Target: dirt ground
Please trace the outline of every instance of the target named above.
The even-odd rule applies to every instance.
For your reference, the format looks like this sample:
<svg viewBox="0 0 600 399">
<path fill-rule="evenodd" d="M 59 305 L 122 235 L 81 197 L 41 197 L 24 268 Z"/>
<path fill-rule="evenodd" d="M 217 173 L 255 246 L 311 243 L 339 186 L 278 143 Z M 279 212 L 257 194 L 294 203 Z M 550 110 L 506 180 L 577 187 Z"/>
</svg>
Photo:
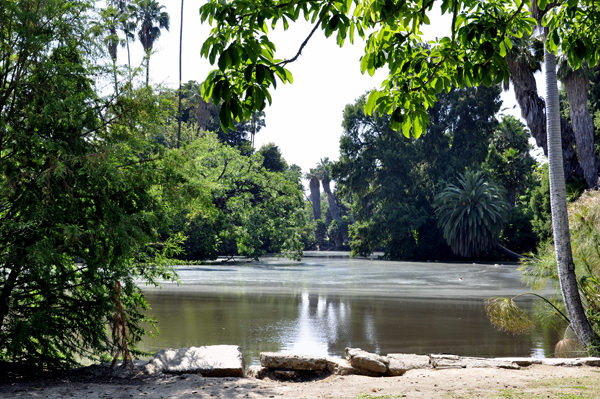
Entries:
<svg viewBox="0 0 600 399">
<path fill-rule="evenodd" d="M 303 382 L 264 380 L 245 378 L 210 378 L 197 375 L 164 375 L 150 376 L 137 372 L 124 377 L 69 374 L 32 380 L 14 378 L 0 382 L 0 398 L 100 398 L 104 399 L 131 398 L 158 399 L 175 398 L 301 398 L 336 398 L 345 399 L 396 398 L 526 398 L 600 398 L 600 368 L 588 367 L 559 367 L 535 365 L 519 370 L 491 369 L 471 369 L 413 370 L 400 377 L 329 376 L 318 380 Z"/>
</svg>

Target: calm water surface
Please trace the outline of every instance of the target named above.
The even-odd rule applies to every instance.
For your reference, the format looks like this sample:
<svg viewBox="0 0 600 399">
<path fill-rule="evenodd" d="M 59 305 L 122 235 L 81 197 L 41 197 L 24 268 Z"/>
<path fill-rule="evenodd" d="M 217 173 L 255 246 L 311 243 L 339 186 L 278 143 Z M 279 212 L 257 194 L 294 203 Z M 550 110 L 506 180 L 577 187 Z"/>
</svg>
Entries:
<svg viewBox="0 0 600 399">
<path fill-rule="evenodd" d="M 213 266 L 184 266 L 177 268 L 183 285 L 164 283 L 162 290 L 148 289 L 145 294 L 152 308 L 150 314 L 158 317 L 160 333 L 157 338 L 145 341 L 141 348 L 152 352 L 163 348 L 223 344 L 241 345 L 247 365 L 258 364 L 259 352 L 270 351 L 342 357 L 345 347 L 358 347 L 375 353 L 452 353 L 467 356 L 549 356 L 558 337 L 553 334 L 536 331 L 532 335 L 515 338 L 494 330 L 485 315 L 483 299 L 494 296 L 511 296 L 527 291 L 514 265 L 500 265 L 393 262 L 342 257 L 322 257 L 308 256 L 301 263 L 270 257 L 258 262 Z M 523 305 L 528 309 L 532 309 L 532 303 L 524 300 Z"/>
</svg>

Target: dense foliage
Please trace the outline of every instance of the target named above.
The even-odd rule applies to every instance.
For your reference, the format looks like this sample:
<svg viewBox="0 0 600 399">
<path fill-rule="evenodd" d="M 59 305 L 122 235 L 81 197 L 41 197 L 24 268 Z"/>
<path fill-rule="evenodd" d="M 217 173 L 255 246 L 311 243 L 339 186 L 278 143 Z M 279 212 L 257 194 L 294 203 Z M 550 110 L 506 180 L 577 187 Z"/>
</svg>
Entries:
<svg viewBox="0 0 600 399">
<path fill-rule="evenodd" d="M 596 331 L 600 332 L 600 271 L 598 267 L 600 250 L 600 197 L 597 192 L 587 192 L 569 205 L 569 220 L 575 265 L 577 271 L 579 292 L 585 304 L 586 316 Z M 541 294 L 547 292 L 549 288 L 555 290 L 555 295 L 547 297 L 547 301 L 540 302 L 536 309 L 535 320 L 542 326 L 554 328 L 567 328 L 569 321 L 565 313 L 565 307 L 560 296 L 559 279 L 556 264 L 555 249 L 550 241 L 546 241 L 534 258 L 526 262 L 521 268 L 526 282 L 533 291 Z M 496 325 L 501 326 L 508 332 L 514 334 L 526 332 L 535 325 L 531 320 L 525 319 L 526 315 L 517 310 L 507 311 L 507 308 L 515 309 L 515 302 L 508 298 L 495 298 L 489 307 L 490 316 Z M 510 327 L 520 325 L 515 320 L 515 315 L 517 320 L 526 320 L 527 328 L 523 329 Z M 560 343 L 557 347 L 558 352 L 564 343 Z M 573 353 L 566 353 L 565 356 L 573 356 Z"/>
<path fill-rule="evenodd" d="M 467 168 L 478 169 L 490 158 L 490 143 L 495 142 L 505 142 L 505 133 L 495 116 L 500 107 L 499 95 L 500 91 L 497 87 L 487 88 L 482 86 L 474 89 L 455 89 L 448 93 L 429 112 L 430 123 L 427 134 L 416 140 L 407 138 L 394 132 L 389 126 L 388 116 L 369 116 L 364 113 L 365 97 L 361 97 L 356 103 L 346 107 L 343 120 L 344 133 L 340 142 L 340 159 L 333 169 L 339 192 L 343 196 L 349 199 L 356 222 L 350 226 L 350 245 L 354 254 L 367 254 L 376 249 L 385 249 L 387 257 L 427 259 L 434 253 L 441 259 L 454 258 L 442 238 L 441 231 L 436 227 L 437 219 L 433 205 L 434 196 L 449 184 L 456 182 L 457 175 Z M 516 157 L 527 156 L 528 146 L 516 147 Z M 509 150 L 513 146 L 505 144 L 501 150 Z"/>
<path fill-rule="evenodd" d="M 117 67 L 111 31 L 116 25 L 97 23 L 108 16 L 104 11 L 97 15 L 92 1 L 32 0 L 19 2 L 2 1 L 0 8 L 0 83 L 0 219 L 0 360 L 20 361 L 38 369 L 73 366 L 82 358 L 94 360 L 137 354 L 135 346 L 154 322 L 145 315 L 147 306 L 139 283 L 155 284 L 177 276 L 169 265 L 174 257 L 213 258 L 218 254 L 243 255 L 254 259 L 267 251 L 281 252 L 297 259 L 302 255 L 304 220 L 299 168 L 288 167 L 275 146 L 269 146 L 253 155 L 253 148 L 244 157 L 238 148 L 221 142 L 214 133 L 203 131 L 192 121 L 183 125 L 182 148 L 177 150 L 177 114 L 172 90 L 150 87 L 135 88 L 134 71 Z"/>
<path fill-rule="evenodd" d="M 467 171 L 459 177 L 458 185 L 450 184 L 442 191 L 436 195 L 434 203 L 438 217 L 438 226 L 442 228 L 444 238 L 454 253 L 466 257 L 478 255 L 483 251 L 495 248 L 498 243 L 497 241 L 508 214 L 509 203 L 505 199 L 505 189 L 498 187 L 495 183 L 486 181 L 481 172 L 476 172 Z"/>
<path fill-rule="evenodd" d="M 4 43 L 0 50 L 0 81 L 4 82 L 0 102 L 0 216 L 2 221 L 0 225 L 0 357 L 27 362 L 40 368 L 71 366 L 77 357 L 95 359 L 108 353 L 120 353 L 124 345 L 137 343 L 143 331 L 145 303 L 136 279 L 152 283 L 161 278 L 171 278 L 173 274 L 160 260 L 176 247 L 175 242 L 157 240 L 156 228 L 162 221 L 163 210 L 150 191 L 153 186 L 165 182 L 165 171 L 157 168 L 139 129 L 145 96 L 143 92 L 130 92 L 116 100 L 99 97 L 94 79 L 104 74 L 96 61 L 99 52 L 87 28 L 90 4 L 85 1 L 34 0 L 20 2 L 2 1 L 0 25 Z M 125 341 L 107 334 L 107 325 L 118 328 L 114 323 L 125 323 L 128 331 Z M 121 305 L 124 310 L 124 319 L 112 317 Z"/>
</svg>

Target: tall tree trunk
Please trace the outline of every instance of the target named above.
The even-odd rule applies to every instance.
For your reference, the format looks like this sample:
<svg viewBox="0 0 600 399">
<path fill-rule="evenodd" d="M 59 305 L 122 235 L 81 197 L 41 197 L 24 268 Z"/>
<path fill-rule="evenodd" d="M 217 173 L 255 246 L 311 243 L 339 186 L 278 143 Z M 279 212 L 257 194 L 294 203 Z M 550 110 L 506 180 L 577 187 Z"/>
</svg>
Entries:
<svg viewBox="0 0 600 399">
<path fill-rule="evenodd" d="M 151 50 L 149 49 L 150 50 L 146 50 L 146 87 L 150 86 L 149 85 L 149 68 L 150 54 Z"/>
<path fill-rule="evenodd" d="M 563 173 L 561 148 L 559 99 L 556 72 L 556 56 L 545 49 L 546 71 L 547 122 L 549 173 L 553 232 L 560 285 L 564 301 L 573 329 L 581 343 L 592 353 L 597 353 L 598 339 L 585 315 L 580 296 L 577 283 L 571 249 L 567 209 L 565 183 Z"/>
<path fill-rule="evenodd" d="M 594 130 L 593 121 L 588 108 L 588 101 L 589 81 L 587 77 L 581 73 L 570 71 L 563 81 L 570 106 L 570 114 L 577 145 L 577 151 L 579 156 L 579 160 L 587 183 L 590 188 L 596 188 L 598 184 L 598 165 L 594 145 Z"/>
<path fill-rule="evenodd" d="M 11 270 L 0 292 L 0 329 L 3 327 L 5 318 L 8 314 L 10 310 L 10 297 L 15 286 L 20 273 L 20 268 L 16 267 L 15 265 L 11 265 Z"/>
<path fill-rule="evenodd" d="M 320 183 L 317 177 L 312 177 L 310 180 L 309 185 L 311 193 L 311 199 L 313 211 L 313 217 L 315 221 L 321 219 L 320 196 Z"/>
<path fill-rule="evenodd" d="M 542 148 L 545 155 L 548 156 L 546 124 L 546 101 L 538 95 L 536 83 L 533 70 L 528 65 L 521 65 L 517 62 L 509 58 L 507 58 L 511 80 L 512 80 L 516 99 L 521 111 L 521 115 L 525 120 L 530 131 L 535 140 L 538 147 Z M 583 177 L 583 171 L 579 162 L 575 148 L 575 136 L 572 127 L 564 118 L 560 117 L 560 129 L 563 165 L 563 172 L 565 181 L 569 181 L 574 177 Z"/>
<path fill-rule="evenodd" d="M 330 181 L 327 177 L 322 180 L 322 185 L 324 190 L 327 195 L 328 202 L 331 215 L 333 220 L 341 221 L 341 216 L 340 218 L 339 210 L 335 201 L 335 197 L 330 188 Z"/>
<path fill-rule="evenodd" d="M 178 127 L 177 146 L 178 150 L 180 147 L 181 135 L 182 113 L 181 107 L 182 103 L 182 40 L 183 24 L 183 20 L 184 0 L 181 0 L 181 10 L 180 33 L 179 60 L 179 79 L 178 102 Z"/>
</svg>

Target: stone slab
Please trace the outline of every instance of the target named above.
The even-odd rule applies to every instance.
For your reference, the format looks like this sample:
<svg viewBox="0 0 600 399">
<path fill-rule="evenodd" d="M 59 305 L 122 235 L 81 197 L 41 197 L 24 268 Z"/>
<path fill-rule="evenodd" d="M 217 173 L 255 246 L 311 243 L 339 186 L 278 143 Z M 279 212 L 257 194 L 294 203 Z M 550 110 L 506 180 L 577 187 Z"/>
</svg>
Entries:
<svg viewBox="0 0 600 399">
<path fill-rule="evenodd" d="M 269 369 L 261 366 L 249 366 L 246 372 L 246 375 L 248 378 L 263 379 L 267 376 Z"/>
<path fill-rule="evenodd" d="M 345 359 L 335 358 L 327 358 L 328 366 L 328 371 L 335 375 L 345 376 L 346 375 L 361 375 L 370 376 L 374 377 L 379 375 L 377 373 L 366 370 L 356 368 L 351 365 L 349 361 Z"/>
<path fill-rule="evenodd" d="M 388 354 L 387 357 L 389 359 L 388 370 L 388 374 L 392 376 L 399 376 L 404 374 L 407 370 L 418 369 L 423 369 L 430 368 L 430 357 L 426 355 L 406 354 Z"/>
<path fill-rule="evenodd" d="M 516 369 L 521 368 L 518 364 L 513 362 L 488 358 L 462 357 L 454 355 L 430 355 L 431 363 L 432 367 L 437 368 L 454 368 L 458 367 L 463 368 L 493 368 Z"/>
<path fill-rule="evenodd" d="M 500 357 L 498 358 L 494 358 L 495 360 L 511 362 L 515 363 L 520 366 L 524 367 L 529 366 L 535 364 L 541 364 L 542 359 L 538 358 L 524 357 Z"/>
<path fill-rule="evenodd" d="M 587 357 L 585 358 L 550 358 L 540 359 L 541 364 L 545 365 L 554 366 L 593 366 L 597 367 L 600 366 L 600 358 L 596 357 Z"/>
<path fill-rule="evenodd" d="M 387 371 L 387 366 L 389 363 L 389 358 L 367 352 L 359 348 L 345 348 L 345 355 L 346 358 L 354 368 L 370 371 L 372 372 L 385 374 Z"/>
<path fill-rule="evenodd" d="M 216 345 L 214 346 L 208 346 L 161 350 L 155 354 L 146 366 L 146 371 L 151 374 L 159 372 L 178 374 L 199 374 L 210 377 L 244 377 L 244 360 L 240 346 L 230 345 Z"/>
<path fill-rule="evenodd" d="M 298 370 L 315 371 L 322 371 L 327 369 L 328 363 L 325 357 L 276 353 L 272 352 L 260 352 L 260 358 L 261 366 L 273 369 Z"/>
</svg>

